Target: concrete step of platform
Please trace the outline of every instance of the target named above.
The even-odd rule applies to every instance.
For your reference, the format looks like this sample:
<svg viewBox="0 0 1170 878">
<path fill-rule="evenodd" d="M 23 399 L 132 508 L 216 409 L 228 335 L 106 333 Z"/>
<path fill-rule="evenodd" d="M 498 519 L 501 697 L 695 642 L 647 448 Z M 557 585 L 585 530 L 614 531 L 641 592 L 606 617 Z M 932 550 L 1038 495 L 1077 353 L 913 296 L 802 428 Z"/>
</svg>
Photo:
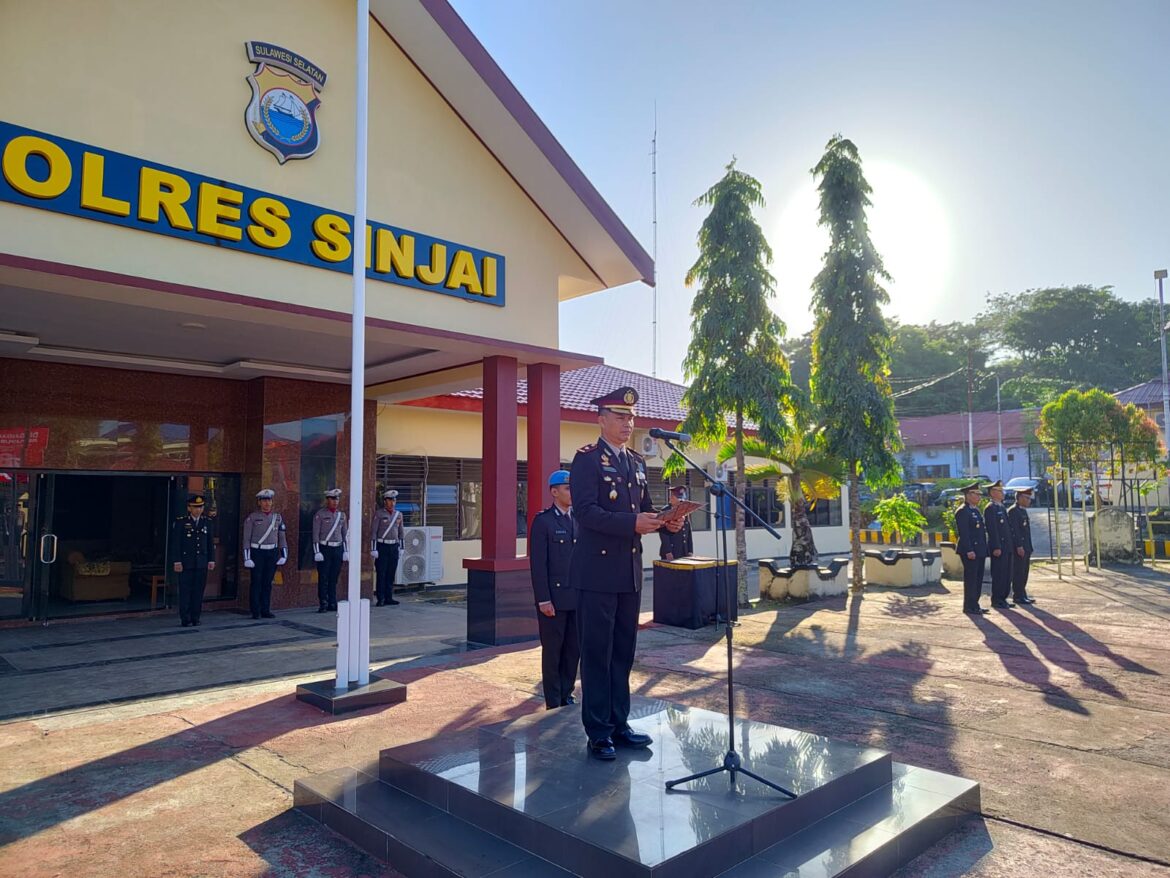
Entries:
<svg viewBox="0 0 1170 878">
<path fill-rule="evenodd" d="M 977 783 L 892 763 L 889 754 L 767 724 L 736 719 L 736 745 L 748 769 L 799 794 L 793 801 L 741 774 L 735 786 L 724 772 L 667 791 L 664 782 L 720 764 L 728 742 L 726 718 L 711 712 L 639 699 L 631 716 L 632 725 L 656 739 L 650 750 L 619 750 L 616 761 L 601 764 L 585 755 L 579 715 L 570 707 L 382 751 L 379 764 L 328 773 L 296 783 L 295 805 L 408 875 L 600 875 L 606 878 L 782 875 L 801 865 L 820 875 L 888 874 L 954 828 L 959 819 L 980 809 Z"/>
</svg>

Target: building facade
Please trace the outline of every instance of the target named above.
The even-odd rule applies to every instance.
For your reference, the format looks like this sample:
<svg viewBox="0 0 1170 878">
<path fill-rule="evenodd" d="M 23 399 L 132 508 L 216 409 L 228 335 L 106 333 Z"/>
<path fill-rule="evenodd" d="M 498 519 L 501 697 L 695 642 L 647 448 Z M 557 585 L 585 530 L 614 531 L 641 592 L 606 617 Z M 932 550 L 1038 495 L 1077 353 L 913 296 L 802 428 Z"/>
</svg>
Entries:
<svg viewBox="0 0 1170 878">
<path fill-rule="evenodd" d="M 292 555 L 273 597 L 277 608 L 312 603 L 316 579 L 307 527 L 325 489 L 348 485 L 349 382 L 355 103 L 353 7 L 297 0 L 157 5 L 146 0 L 15 5 L 6 11 L 0 42 L 8 81 L 0 94 L 0 551 L 0 618 L 35 618 L 164 606 L 169 588 L 168 527 L 192 492 L 204 493 L 216 525 L 216 560 L 208 601 L 247 605 L 239 526 L 259 487 L 275 488 Z M 562 300 L 654 276 L 650 258 L 444 0 L 372 0 L 370 39 L 367 307 L 364 436 L 365 514 L 372 508 L 381 432 L 403 435 L 408 402 L 482 388 L 479 551 L 458 559 L 484 589 L 525 586 L 527 560 L 518 554 L 515 501 L 519 459 L 542 472 L 560 461 L 560 372 L 600 361 L 558 348 L 558 306 Z M 441 433 L 414 433 L 409 446 L 432 458 L 446 441 Z M 522 377 L 531 389 L 522 432 L 514 387 Z M 530 507 L 544 498 L 532 483 Z"/>
</svg>

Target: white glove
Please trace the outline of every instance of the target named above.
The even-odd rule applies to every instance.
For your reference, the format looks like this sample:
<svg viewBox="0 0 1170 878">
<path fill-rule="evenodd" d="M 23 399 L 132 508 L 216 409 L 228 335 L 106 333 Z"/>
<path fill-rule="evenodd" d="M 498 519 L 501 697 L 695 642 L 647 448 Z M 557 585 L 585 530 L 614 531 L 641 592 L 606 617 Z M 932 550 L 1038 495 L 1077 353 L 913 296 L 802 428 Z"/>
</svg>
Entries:
<svg viewBox="0 0 1170 878">
<path fill-rule="evenodd" d="M 314 554 L 314 562 L 323 562 L 324 558 L 323 554 L 319 552 Z"/>
<path fill-rule="evenodd" d="M 343 562 L 348 562 L 349 558 L 348 553 L 343 551 L 343 555 L 342 558 Z"/>
<path fill-rule="evenodd" d="M 376 559 L 380 556 L 377 550 L 371 550 L 371 558 Z"/>
<path fill-rule="evenodd" d="M 244 567 L 250 569 L 254 568 L 255 564 L 253 560 L 247 559 L 244 563 Z"/>
<path fill-rule="evenodd" d="M 282 558 L 279 558 L 277 562 L 276 561 L 277 566 L 283 566 L 286 562 L 287 559 L 284 557 L 280 557 Z"/>
</svg>

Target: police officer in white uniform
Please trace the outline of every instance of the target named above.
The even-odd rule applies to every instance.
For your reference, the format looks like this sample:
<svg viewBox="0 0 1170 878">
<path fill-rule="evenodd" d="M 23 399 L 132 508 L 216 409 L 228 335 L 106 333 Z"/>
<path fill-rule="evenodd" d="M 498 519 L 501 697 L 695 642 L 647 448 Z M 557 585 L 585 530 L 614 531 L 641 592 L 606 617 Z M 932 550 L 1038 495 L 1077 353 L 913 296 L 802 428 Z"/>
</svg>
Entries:
<svg viewBox="0 0 1170 878">
<path fill-rule="evenodd" d="M 382 495 L 383 507 L 376 512 L 372 520 L 371 535 L 371 557 L 374 561 L 376 577 L 376 606 L 395 605 L 399 603 L 393 596 L 393 587 L 402 544 L 404 540 L 403 516 L 396 508 L 396 499 L 399 493 L 395 490 L 388 490 Z"/>
<path fill-rule="evenodd" d="M 342 491 L 337 487 L 325 492 L 326 506 L 315 513 L 312 526 L 312 539 L 318 575 L 318 585 L 319 613 L 337 610 L 336 587 L 342 563 L 348 561 L 347 544 L 347 523 L 345 514 L 338 508 Z"/>
<path fill-rule="evenodd" d="M 257 507 L 245 520 L 243 534 L 244 566 L 251 570 L 250 601 L 252 619 L 275 618 L 270 609 L 271 590 L 276 568 L 286 563 L 288 553 L 285 524 L 280 513 L 273 511 L 274 490 L 267 488 L 256 493 Z"/>
</svg>

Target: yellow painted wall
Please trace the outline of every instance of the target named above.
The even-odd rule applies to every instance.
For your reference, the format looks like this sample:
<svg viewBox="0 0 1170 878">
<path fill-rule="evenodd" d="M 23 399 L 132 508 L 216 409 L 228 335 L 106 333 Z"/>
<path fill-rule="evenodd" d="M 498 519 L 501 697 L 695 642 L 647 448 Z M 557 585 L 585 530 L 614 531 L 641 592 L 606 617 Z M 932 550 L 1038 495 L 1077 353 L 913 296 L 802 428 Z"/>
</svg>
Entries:
<svg viewBox="0 0 1170 878">
<path fill-rule="evenodd" d="M 8 1 L 0 5 L 0 120 L 349 213 L 353 207 L 354 33 L 353 4 L 347 0 L 122 0 L 37 3 Z M 367 290 L 369 316 L 547 346 L 557 335 L 557 293 L 560 276 L 589 277 L 587 269 L 551 225 L 381 29 L 374 23 L 370 30 L 370 150 L 368 210 L 371 219 L 502 254 L 506 257 L 507 307 L 501 308 L 371 280 Z M 5 203 L 0 205 L 1 250 L 23 256 L 348 312 L 351 282 L 347 275 Z M 317 113 L 322 143 L 315 156 L 282 164 L 250 139 L 242 118 L 251 93 L 245 77 L 254 69 L 243 49 L 246 40 L 273 42 L 310 59 L 329 75 Z"/>
</svg>

